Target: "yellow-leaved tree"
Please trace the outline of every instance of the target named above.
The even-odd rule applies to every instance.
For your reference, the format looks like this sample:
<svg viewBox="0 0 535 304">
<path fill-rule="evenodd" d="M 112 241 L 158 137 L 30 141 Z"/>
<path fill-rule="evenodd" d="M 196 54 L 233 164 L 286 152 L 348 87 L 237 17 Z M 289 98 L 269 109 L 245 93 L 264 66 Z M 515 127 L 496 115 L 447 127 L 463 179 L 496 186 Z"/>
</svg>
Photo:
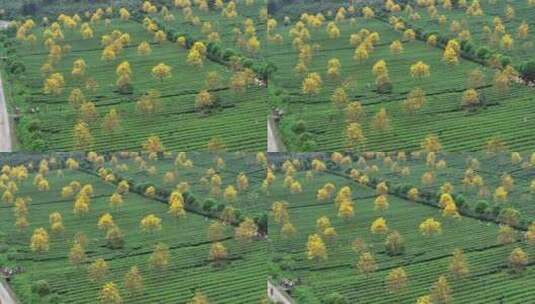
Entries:
<svg viewBox="0 0 535 304">
<path fill-rule="evenodd" d="M 132 75 L 132 70 L 129 62 L 128 61 L 124 61 L 118 65 L 116 69 L 116 74 L 118 77 L 116 84 L 120 92 L 127 92 L 131 86 L 132 80 L 131 81 Z"/>
<path fill-rule="evenodd" d="M 146 216 L 141 220 L 140 225 L 142 231 L 152 233 L 158 231 L 162 229 L 162 225 L 161 224 L 162 220 L 158 217 L 153 214 L 151 214 Z"/>
<path fill-rule="evenodd" d="M 132 266 L 129 271 L 125 274 L 124 282 L 124 286 L 128 291 L 131 295 L 138 295 L 143 293 L 144 287 L 144 281 L 141 275 L 139 268 L 136 266 Z"/>
<path fill-rule="evenodd" d="M 405 271 L 402 267 L 398 267 L 389 272 L 385 280 L 387 291 L 393 294 L 398 295 L 407 287 L 408 283 L 408 277 Z"/>
<path fill-rule="evenodd" d="M 235 228 L 235 238 L 239 241 L 243 243 L 247 243 L 251 242 L 253 238 L 257 235 L 258 229 L 257 225 L 256 224 L 252 218 L 246 217 L 244 221 L 241 222 L 237 228 Z"/>
<path fill-rule="evenodd" d="M 209 256 L 210 260 L 214 262 L 216 265 L 220 265 L 228 255 L 228 251 L 226 247 L 220 242 L 217 242 L 213 243 L 210 249 Z"/>
<path fill-rule="evenodd" d="M 184 199 L 182 195 L 179 191 L 173 191 L 170 196 L 168 204 L 169 204 L 169 208 L 168 213 L 172 215 L 173 217 L 177 218 L 181 218 L 185 216 L 186 214 L 184 206 Z"/>
<path fill-rule="evenodd" d="M 47 232 L 44 228 L 38 228 L 34 230 L 34 231 L 30 241 L 30 247 L 33 252 L 41 253 L 44 252 L 48 251 L 50 247 L 49 240 L 49 236 Z"/>
<path fill-rule="evenodd" d="M 302 86 L 302 90 L 303 94 L 307 95 L 310 97 L 319 94 L 321 90 L 321 86 L 322 82 L 320 75 L 317 73 L 311 73 L 307 75 L 307 76 L 303 81 Z"/>
<path fill-rule="evenodd" d="M 411 64 L 410 70 L 411 76 L 414 78 L 426 78 L 430 76 L 430 67 L 422 61 L 418 61 L 418 62 L 412 65 Z"/>
<path fill-rule="evenodd" d="M 100 292 L 99 299 L 99 303 L 102 304 L 121 304 L 124 302 L 123 301 L 118 288 L 113 282 L 109 282 L 111 283 L 106 283 L 102 288 Z"/>
<path fill-rule="evenodd" d="M 170 255 L 168 246 L 166 244 L 162 243 L 158 243 L 155 247 L 155 248 L 149 259 L 150 267 L 159 270 L 163 270 L 167 268 L 169 263 L 169 259 Z"/>
<path fill-rule="evenodd" d="M 366 251 L 361 254 L 358 261 L 357 262 L 356 266 L 360 273 L 364 274 L 367 278 L 372 273 L 376 271 L 378 266 L 377 265 L 374 256 L 368 251 Z"/>
<path fill-rule="evenodd" d="M 211 107 L 214 103 L 214 99 L 212 95 L 206 90 L 202 90 L 196 95 L 195 100 L 195 105 L 196 109 L 201 110 L 207 109 L 207 108 Z"/>
<path fill-rule="evenodd" d="M 518 248 L 513 249 L 508 258 L 508 263 L 511 270 L 515 273 L 519 273 L 523 271 L 527 266 L 529 261 L 529 257 L 520 247 L 516 247 Z"/>
<path fill-rule="evenodd" d="M 69 262 L 73 265 L 77 267 L 78 267 L 83 263 L 85 262 L 87 257 L 86 256 L 85 251 L 83 247 L 79 242 L 75 242 L 73 246 L 71 248 L 69 254 Z"/>
<path fill-rule="evenodd" d="M 194 295 L 192 298 L 187 304 L 209 304 L 209 301 L 207 297 L 203 294 L 201 290 L 196 290 Z"/>
<path fill-rule="evenodd" d="M 456 278 L 461 278 L 467 276 L 469 273 L 469 268 L 466 261 L 463 250 L 461 249 L 455 249 L 453 252 L 452 259 L 451 257 L 448 269 L 452 275 Z"/>
<path fill-rule="evenodd" d="M 88 273 L 89 279 L 93 282 L 102 282 L 109 272 L 109 267 L 107 263 L 104 259 L 100 258 L 91 263 L 88 267 Z"/>
<path fill-rule="evenodd" d="M 348 147 L 352 149 L 357 149 L 365 142 L 365 138 L 360 124 L 356 122 L 352 122 L 347 125 L 346 130 L 346 139 Z"/>
<path fill-rule="evenodd" d="M 142 147 L 146 152 L 151 153 L 158 153 L 166 151 L 158 136 L 153 135 L 148 137 L 146 141 L 143 142 Z"/>
<path fill-rule="evenodd" d="M 59 95 L 62 93 L 65 86 L 65 81 L 63 75 L 60 73 L 55 73 L 50 76 L 44 81 L 44 86 L 43 90 L 44 94 Z"/>
<path fill-rule="evenodd" d="M 140 55 L 150 55 L 152 51 L 152 50 L 149 43 L 145 41 L 142 41 L 137 48 L 137 53 Z"/>
<path fill-rule="evenodd" d="M 447 279 L 445 275 L 441 275 L 431 288 L 430 295 L 431 304 L 432 303 L 442 303 L 446 304 L 451 303 L 452 299 L 451 292 Z"/>
<path fill-rule="evenodd" d="M 92 148 L 94 142 L 94 138 L 91 134 L 89 127 L 86 122 L 81 121 L 77 123 L 76 123 L 73 130 L 73 135 L 75 143 L 75 149 L 79 150 L 86 151 Z"/>
<path fill-rule="evenodd" d="M 316 261 L 325 260 L 328 258 L 326 246 L 321 238 L 318 234 L 311 234 L 313 235 L 309 235 L 307 243 L 307 249 L 306 256 L 307 254 L 307 259 Z"/>
<path fill-rule="evenodd" d="M 163 63 L 159 63 L 159 64 L 152 68 L 152 73 L 153 77 L 160 81 L 164 81 L 163 80 L 172 76 L 171 72 L 172 68 L 169 66 Z"/>
<path fill-rule="evenodd" d="M 345 108 L 349 101 L 349 97 L 345 91 L 344 87 L 339 87 L 337 88 L 336 88 L 331 97 L 332 102 L 338 110 L 341 110 Z"/>
<path fill-rule="evenodd" d="M 437 221 L 432 218 L 428 218 L 423 222 L 419 225 L 419 229 L 422 235 L 427 236 L 432 236 L 438 234 L 440 234 L 442 231 L 441 223 Z"/>
</svg>

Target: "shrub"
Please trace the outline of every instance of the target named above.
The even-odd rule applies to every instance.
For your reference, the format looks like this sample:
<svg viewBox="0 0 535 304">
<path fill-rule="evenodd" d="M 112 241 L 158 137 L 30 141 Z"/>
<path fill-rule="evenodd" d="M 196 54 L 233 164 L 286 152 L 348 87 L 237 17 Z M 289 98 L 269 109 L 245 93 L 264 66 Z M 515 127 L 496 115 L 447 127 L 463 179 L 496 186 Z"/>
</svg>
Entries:
<svg viewBox="0 0 535 304">
<path fill-rule="evenodd" d="M 12 261 L 17 260 L 20 256 L 16 248 L 9 248 L 7 253 L 6 254 L 7 260 Z"/>
<path fill-rule="evenodd" d="M 39 7 L 37 3 L 33 1 L 25 3 L 24 3 L 21 8 L 21 11 L 22 15 L 35 15 L 38 10 Z"/>
<path fill-rule="evenodd" d="M 282 272 L 280 268 L 279 264 L 270 262 L 267 267 L 269 276 L 274 280 L 276 280 L 281 276 Z"/>
<path fill-rule="evenodd" d="M 413 188 L 413 186 L 408 184 L 403 184 L 401 190 L 403 194 L 407 195 L 409 191 Z"/>
<path fill-rule="evenodd" d="M 322 303 L 327 304 L 347 304 L 349 303 L 346 297 L 343 295 L 337 292 L 334 292 L 329 294 L 322 299 Z"/>
<path fill-rule="evenodd" d="M 46 146 L 46 142 L 41 138 L 36 138 L 32 140 L 29 147 L 29 149 L 32 151 L 40 151 L 44 150 Z"/>
<path fill-rule="evenodd" d="M 287 271 L 291 271 L 295 269 L 296 265 L 296 261 L 294 260 L 292 255 L 284 255 L 280 260 L 279 264 L 282 270 Z"/>
<path fill-rule="evenodd" d="M 317 149 L 316 150 L 317 145 L 316 141 L 312 139 L 308 139 L 301 144 L 303 151 L 316 151 Z"/>
<path fill-rule="evenodd" d="M 9 70 L 11 74 L 15 75 L 19 75 L 25 72 L 26 71 L 26 67 L 23 62 L 18 61 L 14 61 L 9 64 Z"/>
<path fill-rule="evenodd" d="M 498 216 L 498 220 L 502 223 L 504 223 L 510 226 L 512 226 L 517 225 L 519 220 L 520 214 L 520 212 L 513 208 L 504 208 L 502 209 L 501 209 Z"/>
<path fill-rule="evenodd" d="M 293 295 L 294 299 L 296 299 L 298 303 L 317 304 L 321 303 L 318 298 L 314 295 L 314 293 L 310 287 L 298 287 L 293 290 Z"/>
<path fill-rule="evenodd" d="M 454 199 L 456 203 L 457 207 L 461 208 L 465 205 L 466 201 L 463 195 L 462 194 L 458 194 L 457 196 L 456 194 Z"/>
<path fill-rule="evenodd" d="M 127 85 L 120 86 L 117 91 L 118 91 L 119 94 L 125 95 L 129 95 L 133 94 L 134 89 L 132 84 L 125 84 Z"/>
<path fill-rule="evenodd" d="M 38 119 L 32 119 L 27 123 L 26 128 L 29 132 L 35 132 L 40 130 L 41 128 L 42 122 Z"/>
<path fill-rule="evenodd" d="M 234 215 L 236 219 L 237 222 L 241 222 L 242 221 L 244 216 L 243 215 L 241 211 L 242 210 L 236 209 L 234 211 Z"/>
<path fill-rule="evenodd" d="M 189 196 L 193 199 L 188 200 L 187 206 L 188 205 L 193 208 L 197 208 L 196 209 L 200 208 L 200 203 L 193 194 Z"/>
<path fill-rule="evenodd" d="M 228 61 L 230 60 L 230 58 L 236 55 L 235 51 L 232 49 L 228 48 L 224 50 L 222 55 L 223 59 L 223 60 Z"/>
<path fill-rule="evenodd" d="M 187 47 L 190 48 L 198 41 L 196 40 L 192 37 L 188 35 L 190 34 L 185 34 L 186 44 Z"/>
<path fill-rule="evenodd" d="M 37 294 L 41 297 L 43 297 L 49 294 L 50 294 L 50 287 L 49 283 L 45 280 L 39 280 L 34 283 L 33 284 L 31 288 L 33 292 Z"/>
<path fill-rule="evenodd" d="M 495 205 L 492 209 L 492 213 L 494 216 L 498 216 L 498 215 L 501 211 L 501 207 L 499 205 Z"/>
<path fill-rule="evenodd" d="M 298 138 L 301 143 L 305 143 L 306 141 L 313 140 L 313 136 L 312 133 L 308 132 L 305 132 L 298 135 Z"/>
<path fill-rule="evenodd" d="M 221 203 L 219 204 L 217 204 L 215 208 L 216 211 L 218 212 L 222 212 L 226 206 L 225 204 Z"/>
<path fill-rule="evenodd" d="M 302 120 L 300 120 L 296 122 L 295 123 L 292 127 L 292 131 L 297 134 L 301 134 L 305 132 L 306 130 L 306 125 L 304 121 Z"/>
<path fill-rule="evenodd" d="M 215 43 L 214 44 L 209 44 L 209 46 L 211 45 L 211 53 L 218 58 L 220 58 L 222 57 L 222 53 L 221 46 L 219 44 Z"/>
<path fill-rule="evenodd" d="M 479 47 L 476 52 L 477 57 L 478 57 L 483 60 L 487 60 L 490 58 L 491 54 L 491 52 L 489 48 L 484 46 L 480 47 Z"/>
<path fill-rule="evenodd" d="M 106 237 L 107 241 L 107 246 L 111 249 L 120 249 L 124 247 L 124 236 L 120 230 L 120 229 L 116 228 L 116 227 L 109 230 Z"/>
<path fill-rule="evenodd" d="M 142 193 L 149 187 L 153 185 L 149 183 L 145 183 L 143 182 L 136 185 L 133 190 L 136 192 L 140 192 Z"/>
<path fill-rule="evenodd" d="M 405 249 L 405 242 L 402 236 L 395 230 L 388 234 L 388 235 L 385 242 L 385 249 L 388 255 L 390 256 L 394 256 L 403 254 Z"/>
<path fill-rule="evenodd" d="M 441 45 L 446 45 L 448 43 L 449 39 L 448 37 L 444 36 L 439 36 L 438 41 Z"/>
<path fill-rule="evenodd" d="M 381 94 L 386 94 L 391 93 L 393 89 L 393 85 L 391 81 L 386 81 L 377 85 L 377 92 Z"/>
<path fill-rule="evenodd" d="M 486 213 L 486 212 L 489 207 L 489 206 L 488 202 L 484 200 L 480 200 L 476 205 L 475 210 L 475 212 L 479 214 L 483 214 Z"/>
<path fill-rule="evenodd" d="M 509 56 L 501 55 L 498 57 L 500 62 L 501 66 L 505 67 L 509 65 L 511 65 L 512 61 L 512 60 Z"/>
<path fill-rule="evenodd" d="M 535 60 L 528 60 L 530 61 L 523 62 L 518 68 L 518 70 L 522 77 L 523 78 L 528 81 L 535 81 Z"/>
<path fill-rule="evenodd" d="M 263 214 L 259 216 L 256 216 L 254 219 L 258 227 L 258 231 L 262 233 L 267 233 L 268 231 L 268 221 L 267 214 Z"/>
<path fill-rule="evenodd" d="M 243 59 L 242 62 L 243 67 L 247 68 L 251 68 L 252 67 L 254 62 L 251 59 L 247 58 L 248 59 Z"/>
<path fill-rule="evenodd" d="M 51 295 L 47 298 L 47 303 L 52 304 L 57 304 L 64 303 L 64 302 L 61 297 L 61 296 L 55 293 Z"/>
<path fill-rule="evenodd" d="M 208 212 L 210 212 L 215 205 L 216 205 L 216 201 L 214 199 L 210 198 L 209 198 L 205 200 L 202 207 L 203 211 Z"/>
<path fill-rule="evenodd" d="M 463 41 L 461 44 L 461 49 L 465 52 L 469 54 L 473 54 L 475 52 L 475 48 L 474 44 L 468 41 Z"/>
</svg>

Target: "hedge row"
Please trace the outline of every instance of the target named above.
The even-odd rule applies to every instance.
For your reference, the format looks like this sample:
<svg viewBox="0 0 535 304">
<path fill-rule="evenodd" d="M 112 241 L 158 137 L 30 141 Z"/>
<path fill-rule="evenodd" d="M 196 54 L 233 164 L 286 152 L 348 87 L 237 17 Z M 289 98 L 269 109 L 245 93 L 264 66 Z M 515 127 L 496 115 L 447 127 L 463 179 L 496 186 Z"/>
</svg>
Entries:
<svg viewBox="0 0 535 304">
<path fill-rule="evenodd" d="M 499 62 L 502 67 L 513 65 L 513 61 L 511 57 L 503 54 L 484 45 L 478 46 L 469 41 L 461 41 L 460 46 L 460 56 L 465 59 L 484 65 L 488 65 L 491 59 Z M 418 40 L 427 41 L 429 36 L 434 35 L 437 37 L 437 46 L 444 49 L 448 42 L 448 41 L 457 38 L 450 35 L 445 35 L 442 33 L 435 31 L 425 31 L 424 29 L 413 26 L 403 18 L 399 18 L 405 23 L 408 28 L 413 29 Z M 515 69 L 520 73 L 521 77 L 527 81 L 535 81 L 535 60 L 530 59 L 519 63 L 514 64 Z M 376 18 L 384 22 L 388 22 L 388 12 L 384 8 L 377 14 Z"/>
<path fill-rule="evenodd" d="M 249 68 L 255 72 L 258 78 L 267 81 L 272 73 L 276 71 L 276 66 L 272 63 L 262 58 L 257 58 L 253 59 L 245 56 L 235 49 L 229 48 L 223 49 L 219 43 L 210 42 L 206 44 L 207 52 L 207 58 L 212 61 L 226 66 L 230 66 L 232 57 L 233 58 L 239 57 L 243 67 Z M 195 37 L 194 37 L 189 33 L 180 31 L 174 27 L 168 25 L 156 18 L 152 19 L 155 21 L 159 28 L 167 34 L 167 39 L 172 42 L 176 42 L 179 37 L 185 37 L 185 46 L 189 49 L 197 42 L 201 40 Z M 135 15 L 135 20 L 140 21 L 141 15 Z"/>
<path fill-rule="evenodd" d="M 222 212 L 228 205 L 212 198 L 208 198 L 202 201 L 194 194 L 190 192 L 183 193 L 185 205 L 185 209 L 189 212 L 211 218 L 222 219 Z M 156 194 L 154 199 L 160 202 L 167 204 L 172 191 L 164 189 L 155 184 L 146 182 L 138 183 L 132 178 L 127 176 L 122 176 L 116 175 L 116 180 L 112 183 L 117 184 L 124 180 L 129 184 L 131 191 L 144 197 L 146 189 L 152 186 L 156 189 Z M 267 234 L 268 230 L 268 218 L 266 213 L 261 213 L 263 214 L 253 215 L 252 217 L 258 228 L 260 234 Z M 83 160 L 80 164 L 80 170 L 86 173 L 93 175 L 98 176 L 97 171 L 101 168 L 96 168 L 93 163 L 86 160 Z M 250 216 L 245 214 L 239 209 L 235 208 L 235 220 L 229 224 L 237 226 L 246 219 L 245 218 Z"/>
<path fill-rule="evenodd" d="M 488 221 L 500 224 L 500 215 L 508 208 L 504 208 L 498 205 L 491 205 L 487 200 L 479 200 L 472 208 L 466 201 L 462 194 L 451 194 L 458 208 L 459 214 L 468 217 L 484 221 Z M 384 182 L 386 183 L 389 189 L 389 194 L 410 201 L 408 193 L 412 188 L 419 188 L 414 185 L 405 183 L 393 184 L 386 180 L 375 177 L 371 177 L 367 185 L 370 187 L 375 188 L 379 183 Z M 440 192 L 419 191 L 419 198 L 415 201 L 436 208 L 441 208 L 439 203 L 441 194 Z M 527 231 L 528 227 L 530 223 L 522 218 L 517 225 L 512 225 L 513 228 L 520 230 Z M 350 179 L 349 175 L 351 169 L 347 169 L 342 175 L 336 171 L 330 171 L 331 174 L 338 175 Z"/>
</svg>

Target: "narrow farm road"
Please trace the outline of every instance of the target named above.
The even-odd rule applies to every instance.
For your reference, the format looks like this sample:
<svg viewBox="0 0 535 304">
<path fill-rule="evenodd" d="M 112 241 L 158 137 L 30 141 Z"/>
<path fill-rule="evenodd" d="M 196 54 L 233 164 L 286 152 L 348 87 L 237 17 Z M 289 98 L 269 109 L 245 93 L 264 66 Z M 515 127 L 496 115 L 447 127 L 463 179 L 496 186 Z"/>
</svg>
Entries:
<svg viewBox="0 0 535 304">
<path fill-rule="evenodd" d="M 274 129 L 273 131 L 274 126 L 271 125 L 275 123 L 270 114 L 267 120 L 267 152 L 270 153 L 283 152 L 279 140 L 275 134 Z"/>
<path fill-rule="evenodd" d="M 0 280 L 0 303 L 3 304 L 16 304 L 16 302 L 8 291 L 4 286 L 4 281 L 2 280 Z"/>
<path fill-rule="evenodd" d="M 12 148 L 11 141 L 11 136 L 9 122 L 9 118 L 7 110 L 7 104 L 6 104 L 1 75 L 0 76 L 0 152 L 11 152 Z M 9 24 L 8 22 L 0 20 L 0 30 L 6 29 Z"/>
</svg>

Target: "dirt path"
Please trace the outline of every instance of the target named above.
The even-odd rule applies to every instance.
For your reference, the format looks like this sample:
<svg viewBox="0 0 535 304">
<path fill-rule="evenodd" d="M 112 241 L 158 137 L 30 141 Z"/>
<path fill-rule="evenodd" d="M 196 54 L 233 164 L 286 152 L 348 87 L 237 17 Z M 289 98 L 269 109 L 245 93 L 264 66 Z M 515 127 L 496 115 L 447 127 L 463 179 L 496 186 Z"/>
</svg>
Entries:
<svg viewBox="0 0 535 304">
<path fill-rule="evenodd" d="M 7 110 L 7 104 L 6 104 L 1 75 L 0 76 L 0 152 L 12 152 L 12 145 L 10 128 L 9 123 L 9 116 Z M 9 24 L 8 22 L 0 20 L 0 30 L 5 29 Z"/>
</svg>

